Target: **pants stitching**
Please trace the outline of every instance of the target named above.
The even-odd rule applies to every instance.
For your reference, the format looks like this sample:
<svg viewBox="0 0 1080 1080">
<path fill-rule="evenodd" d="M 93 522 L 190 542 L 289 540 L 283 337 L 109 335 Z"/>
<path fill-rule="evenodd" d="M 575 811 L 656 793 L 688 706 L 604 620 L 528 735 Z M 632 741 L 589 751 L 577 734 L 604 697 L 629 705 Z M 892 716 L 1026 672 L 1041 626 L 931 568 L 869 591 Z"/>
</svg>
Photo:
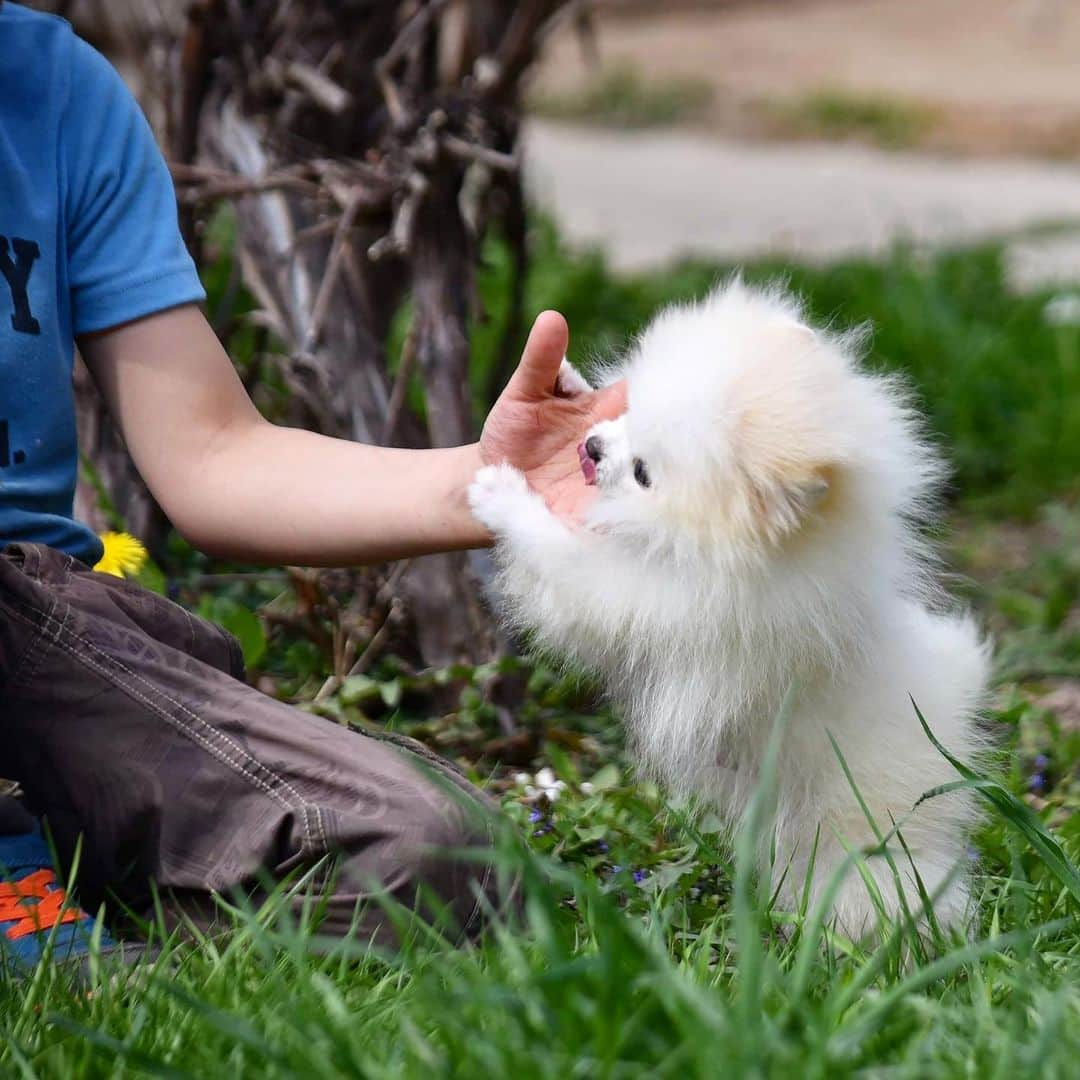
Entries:
<svg viewBox="0 0 1080 1080">
<path fill-rule="evenodd" d="M 33 660 L 33 665 L 19 681 L 30 684 L 37 675 L 46 656 L 49 656 L 48 642 L 55 642 L 55 638 L 59 636 L 59 629 L 51 636 L 42 625 L 41 632 L 38 636 L 38 648 L 37 655 Z M 56 596 L 50 596 L 49 616 L 51 617 L 56 609 Z M 64 617 L 60 622 L 60 631 L 67 621 L 68 612 L 64 612 Z"/>
<path fill-rule="evenodd" d="M 196 640 L 195 625 L 189 612 L 182 605 L 178 605 L 184 613 L 187 622 L 191 643 L 189 653 L 194 655 L 196 648 Z"/>
<path fill-rule="evenodd" d="M 120 661 L 106 653 L 91 641 L 72 634 L 81 643 L 104 659 L 113 663 L 128 677 L 137 681 L 154 693 L 159 695 L 189 717 L 196 723 L 204 727 L 225 744 L 242 759 L 248 758 L 260 770 L 268 774 L 299 804 L 306 804 L 306 800 L 294 789 L 290 783 L 277 775 L 224 733 L 208 724 L 181 701 L 157 687 L 143 676 L 127 667 Z"/>
<path fill-rule="evenodd" d="M 322 808 L 316 804 L 312 804 L 312 808 L 314 812 L 317 830 L 321 840 L 324 852 L 329 851 L 329 845 L 324 823 L 322 812 Z"/>
<path fill-rule="evenodd" d="M 33 678 L 40 664 L 40 659 L 38 654 L 43 655 L 46 628 L 34 626 L 37 632 L 12 668 L 9 679 L 12 686 Z M 50 597 L 50 612 L 55 606 L 55 598 Z"/>
<path fill-rule="evenodd" d="M 67 618 L 59 620 L 42 612 L 42 616 L 48 621 L 57 625 L 54 643 L 78 661 L 90 667 L 144 704 L 154 713 L 184 734 L 290 811 L 300 810 L 304 821 L 304 849 L 307 854 L 315 848 L 306 809 L 308 804 L 290 784 L 265 766 L 227 736 L 204 721 L 182 703 L 159 689 L 87 640 L 69 631 L 67 635 L 109 663 L 114 665 L 127 676 L 140 682 L 214 736 L 239 758 L 235 761 L 221 745 L 216 747 L 209 737 L 195 730 L 191 724 L 172 714 L 134 687 L 130 682 L 78 650 L 60 640 Z M 282 793 L 246 765 L 245 759 L 269 776 L 295 800 L 295 805 L 285 798 Z"/>
</svg>

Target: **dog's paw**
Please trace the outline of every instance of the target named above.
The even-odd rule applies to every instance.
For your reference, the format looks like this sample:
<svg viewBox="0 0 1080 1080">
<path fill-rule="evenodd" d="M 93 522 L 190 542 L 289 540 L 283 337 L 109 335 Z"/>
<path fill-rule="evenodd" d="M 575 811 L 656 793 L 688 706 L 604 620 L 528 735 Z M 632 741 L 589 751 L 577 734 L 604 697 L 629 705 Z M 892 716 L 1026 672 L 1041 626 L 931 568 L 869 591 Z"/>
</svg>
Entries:
<svg viewBox="0 0 1080 1080">
<path fill-rule="evenodd" d="M 593 388 L 565 357 L 561 363 L 557 379 L 557 393 L 565 397 L 574 397 L 584 393 L 591 392 Z"/>
<path fill-rule="evenodd" d="M 833 891 L 828 916 L 829 921 L 846 936 L 853 940 L 867 940 L 889 928 L 891 922 L 911 917 L 919 933 L 928 936 L 933 923 L 943 930 L 963 929 L 970 915 L 970 897 L 968 877 L 946 861 L 940 864 L 933 858 L 921 859 L 916 855 L 916 865 L 926 896 L 910 874 L 910 868 L 901 870 L 899 877 L 881 854 L 866 859 L 861 872 L 850 866 L 838 887 L 831 883 L 841 864 L 840 859 L 823 858 L 815 868 L 815 878 L 810 900 L 813 909 L 826 887 Z M 896 845 L 889 845 L 895 867 L 903 867 L 902 860 L 912 857 Z M 873 892 L 862 874 L 867 872 L 874 881 Z M 790 896 L 791 901 L 798 904 L 798 896 Z"/>
<path fill-rule="evenodd" d="M 477 472 L 467 494 L 471 511 L 476 518 L 494 533 L 504 532 L 524 511 L 531 511 L 538 497 L 531 490 L 523 473 L 503 462 L 499 465 L 487 466 Z"/>
</svg>

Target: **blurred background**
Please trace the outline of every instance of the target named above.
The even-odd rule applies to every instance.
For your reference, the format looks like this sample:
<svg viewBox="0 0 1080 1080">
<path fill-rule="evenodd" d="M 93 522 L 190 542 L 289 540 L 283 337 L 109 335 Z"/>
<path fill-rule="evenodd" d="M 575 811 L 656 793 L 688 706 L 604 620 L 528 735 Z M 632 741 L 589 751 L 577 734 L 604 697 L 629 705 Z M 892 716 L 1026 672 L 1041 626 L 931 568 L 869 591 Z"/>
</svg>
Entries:
<svg viewBox="0 0 1080 1080">
<path fill-rule="evenodd" d="M 538 120 L 532 142 L 537 196 L 551 206 L 569 238 L 602 243 L 616 267 L 643 268 L 691 251 L 731 260 L 772 252 L 812 260 L 882 252 L 899 240 L 940 244 L 988 237 L 1017 227 L 1076 218 L 1080 197 L 1074 170 L 1034 165 L 1073 159 L 1080 143 L 1080 114 L 1075 56 L 1080 43 L 1080 8 L 1063 0 L 816 0 L 650 4 L 612 1 L 597 6 L 594 35 L 585 48 L 569 31 L 557 36 L 541 61 L 530 103 Z"/>
<path fill-rule="evenodd" d="M 948 569 L 998 639 L 999 682 L 1020 740 L 1042 762 L 1028 794 L 1041 801 L 1075 772 L 1080 728 L 1080 74 L 1080 5 L 1062 0 L 729 0 L 677 2 L 530 0 L 315 0 L 109 0 L 30 1 L 63 13 L 120 67 L 151 117 L 175 174 L 184 230 L 208 285 L 210 316 L 259 406 L 273 419 L 367 441 L 416 446 L 455 444 L 475 437 L 538 309 L 555 306 L 569 317 L 578 364 L 622 346 L 661 304 L 697 296 L 736 266 L 754 280 L 782 277 L 804 295 L 813 318 L 840 327 L 872 323 L 868 363 L 909 377 L 955 469 L 949 492 Z M 86 468 L 79 510 L 102 523 L 125 524 L 150 542 L 156 558 L 147 580 L 239 634 L 259 686 L 351 722 L 391 722 L 485 768 L 526 765 L 550 757 L 552 744 L 604 761 L 584 714 L 591 701 L 515 659 L 513 644 L 499 639 L 480 597 L 484 558 L 439 557 L 404 566 L 345 572 L 269 571 L 211 563 L 186 547 L 152 504 L 83 379 L 81 411 Z"/>
</svg>

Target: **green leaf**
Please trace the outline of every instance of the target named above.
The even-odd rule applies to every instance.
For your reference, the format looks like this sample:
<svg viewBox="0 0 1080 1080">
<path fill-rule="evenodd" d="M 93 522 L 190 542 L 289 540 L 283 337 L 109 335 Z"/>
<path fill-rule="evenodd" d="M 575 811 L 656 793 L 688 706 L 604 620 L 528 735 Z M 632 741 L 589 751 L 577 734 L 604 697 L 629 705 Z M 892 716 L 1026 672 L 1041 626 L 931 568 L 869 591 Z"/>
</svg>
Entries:
<svg viewBox="0 0 1080 1080">
<path fill-rule="evenodd" d="M 256 667 L 265 655 L 267 647 L 267 641 L 264 629 L 258 617 L 250 610 L 237 602 L 226 597 L 215 597 L 203 595 L 197 613 L 221 626 L 235 637 L 239 642 L 246 666 L 250 669 Z"/>
<path fill-rule="evenodd" d="M 594 790 L 598 792 L 610 789 L 616 787 L 620 782 L 620 776 L 618 768 L 613 764 L 609 764 L 604 766 L 594 775 L 590 781 Z"/>
<path fill-rule="evenodd" d="M 395 708 L 399 705 L 402 695 L 402 684 L 400 679 L 395 678 L 385 682 L 379 683 L 379 692 L 385 705 L 389 708 Z"/>
<path fill-rule="evenodd" d="M 167 578 L 159 566 L 152 559 L 148 558 L 134 579 L 139 585 L 161 596 L 167 595 Z"/>
<path fill-rule="evenodd" d="M 358 674 L 347 677 L 342 684 L 338 695 L 342 703 L 347 706 L 353 706 L 372 699 L 380 694 L 380 686 L 374 679 L 362 674 Z"/>
<path fill-rule="evenodd" d="M 300 679 L 306 679 L 324 674 L 324 660 L 317 646 L 309 640 L 301 639 L 290 644 L 286 650 L 284 659 L 287 669 L 296 677 Z"/>
</svg>

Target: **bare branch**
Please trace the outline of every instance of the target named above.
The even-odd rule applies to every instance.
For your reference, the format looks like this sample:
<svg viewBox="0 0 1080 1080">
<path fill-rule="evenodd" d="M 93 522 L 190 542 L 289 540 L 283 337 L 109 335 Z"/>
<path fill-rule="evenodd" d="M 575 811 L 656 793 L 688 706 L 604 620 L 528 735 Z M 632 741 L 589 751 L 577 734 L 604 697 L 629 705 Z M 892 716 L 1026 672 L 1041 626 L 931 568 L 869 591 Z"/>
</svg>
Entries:
<svg viewBox="0 0 1080 1080">
<path fill-rule="evenodd" d="M 415 326 L 411 326 L 406 336 L 399 365 L 392 388 L 386 419 L 380 438 L 381 445 L 390 445 L 394 438 L 410 381 L 414 372 L 416 359 L 416 333 Z"/>
<path fill-rule="evenodd" d="M 291 61 L 285 69 L 285 79 L 305 91 L 318 106 L 333 115 L 341 115 L 352 103 L 352 96 L 343 88 L 316 68 L 298 61 Z"/>
<path fill-rule="evenodd" d="M 386 235 L 372 244 L 368 250 L 369 257 L 374 263 L 391 254 L 407 254 L 410 250 L 415 222 L 420 207 L 429 189 L 428 181 L 421 173 L 414 171 L 409 175 L 407 192 L 398 204 L 391 229 Z"/>
<path fill-rule="evenodd" d="M 415 45 L 426 31 L 434 18 L 445 8 L 449 0 L 427 0 L 405 25 L 386 53 L 375 65 L 375 73 L 394 127 L 400 129 L 408 126 L 409 114 L 397 85 L 390 74 L 409 49 Z"/>
<path fill-rule="evenodd" d="M 464 161 L 479 162 L 491 168 L 507 172 L 517 172 L 520 164 L 517 154 L 507 154 L 461 138 L 451 134 L 444 134 L 440 140 L 441 145 L 450 155 Z"/>
<path fill-rule="evenodd" d="M 351 193 L 339 220 L 327 265 L 317 293 L 310 323 L 302 348 L 305 353 L 313 350 L 318 341 L 324 319 L 327 313 L 330 297 L 338 276 L 343 254 L 358 211 L 361 205 L 362 189 L 356 188 Z"/>
</svg>

